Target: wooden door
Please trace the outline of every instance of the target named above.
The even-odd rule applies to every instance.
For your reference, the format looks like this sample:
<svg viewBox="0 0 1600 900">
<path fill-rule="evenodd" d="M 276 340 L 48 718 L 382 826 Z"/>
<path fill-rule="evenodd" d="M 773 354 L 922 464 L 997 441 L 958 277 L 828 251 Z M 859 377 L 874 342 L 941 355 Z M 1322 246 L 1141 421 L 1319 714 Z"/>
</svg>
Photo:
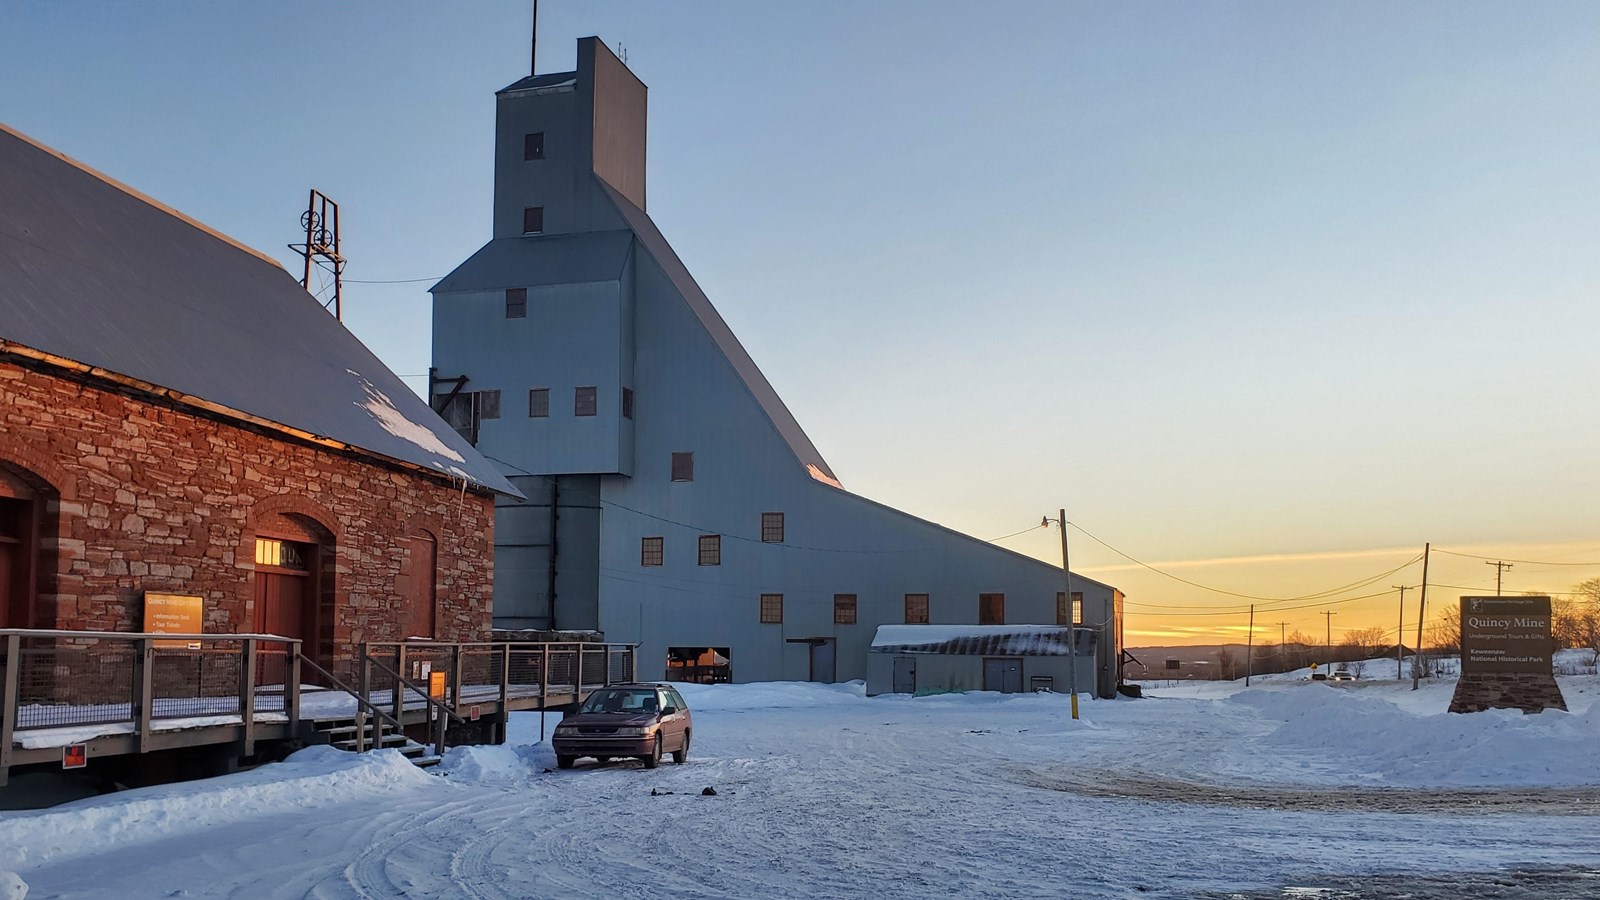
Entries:
<svg viewBox="0 0 1600 900">
<path fill-rule="evenodd" d="M 12 608 L 19 598 L 13 598 L 15 575 L 19 567 L 17 558 L 20 544 L 0 538 L 0 628 L 21 627 L 22 622 L 13 622 Z"/>
<path fill-rule="evenodd" d="M 402 565 L 401 594 L 407 608 L 406 637 L 436 638 L 436 608 L 437 604 L 436 581 L 436 543 L 427 535 L 415 535 L 408 539 L 405 560 Z"/>
<path fill-rule="evenodd" d="M 0 628 L 25 628 L 31 626 L 29 612 L 32 598 L 33 582 L 32 566 L 36 555 L 35 505 L 31 498 L 22 495 L 19 490 L 9 487 L 5 480 L 0 480 Z"/>
<path fill-rule="evenodd" d="M 307 625 L 312 605 L 310 585 L 312 580 L 308 574 L 258 571 L 255 576 L 256 630 L 261 633 L 306 640 L 310 632 Z"/>
</svg>

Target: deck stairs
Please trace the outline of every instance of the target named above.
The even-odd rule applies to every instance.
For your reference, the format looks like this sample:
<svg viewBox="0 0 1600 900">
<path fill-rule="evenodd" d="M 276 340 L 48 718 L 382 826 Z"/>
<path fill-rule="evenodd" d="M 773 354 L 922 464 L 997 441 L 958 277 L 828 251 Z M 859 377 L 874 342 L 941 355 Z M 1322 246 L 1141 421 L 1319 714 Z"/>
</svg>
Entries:
<svg viewBox="0 0 1600 900">
<path fill-rule="evenodd" d="M 353 717 L 315 722 L 313 743 L 325 743 L 338 749 L 353 752 L 363 749 L 397 749 L 418 768 L 435 767 L 441 760 L 432 747 L 417 742 L 394 728 L 390 723 L 369 717 L 360 723 Z"/>
</svg>

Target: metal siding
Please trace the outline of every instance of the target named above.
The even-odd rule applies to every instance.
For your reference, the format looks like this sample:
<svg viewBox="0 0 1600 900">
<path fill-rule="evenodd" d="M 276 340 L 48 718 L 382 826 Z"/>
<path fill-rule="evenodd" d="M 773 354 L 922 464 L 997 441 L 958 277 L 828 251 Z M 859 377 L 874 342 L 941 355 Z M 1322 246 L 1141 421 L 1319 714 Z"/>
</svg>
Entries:
<svg viewBox="0 0 1600 900">
<path fill-rule="evenodd" d="M 616 281 L 623 275 L 633 238 L 629 230 L 578 234 L 546 234 L 538 236 L 497 238 L 489 242 L 430 289 L 442 303 L 450 304 L 449 294 L 480 291 L 502 291 L 506 288 Z"/>
<path fill-rule="evenodd" d="M 394 374 L 336 320 L 281 267 L 0 128 L 0 337 L 33 349 L 174 390 L 251 415 L 398 460 L 458 475 L 496 491 L 515 492 L 510 483 L 446 425 Z M 386 402 L 430 447 L 390 432 L 368 407 Z"/>
<path fill-rule="evenodd" d="M 502 290 L 435 295 L 434 363 L 442 377 L 469 376 L 466 390 L 501 389 L 503 416 L 480 424 L 478 450 L 515 470 L 543 474 L 626 473 L 621 407 L 623 306 L 619 281 L 529 287 L 526 317 L 506 320 Z M 598 415 L 581 417 L 573 415 L 574 390 L 581 385 L 597 387 Z M 534 387 L 550 388 L 550 417 L 527 417 L 527 391 Z"/>
</svg>

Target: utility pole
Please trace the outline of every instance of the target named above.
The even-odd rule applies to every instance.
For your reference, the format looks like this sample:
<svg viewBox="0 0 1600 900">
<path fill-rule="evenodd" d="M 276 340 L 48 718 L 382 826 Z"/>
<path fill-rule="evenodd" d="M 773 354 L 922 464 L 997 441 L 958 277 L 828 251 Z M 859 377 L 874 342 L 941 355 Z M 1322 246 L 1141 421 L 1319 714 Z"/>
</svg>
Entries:
<svg viewBox="0 0 1600 900">
<path fill-rule="evenodd" d="M 1288 623 L 1284 620 L 1277 623 L 1280 627 L 1279 661 L 1280 671 L 1289 671 L 1286 645 L 1286 627 Z"/>
<path fill-rule="evenodd" d="M 1069 565 L 1067 525 L 1064 508 L 1058 511 L 1059 517 L 1056 521 L 1061 530 L 1061 543 L 1066 600 L 1068 606 L 1070 661 L 1068 674 L 1071 712 L 1071 718 L 1075 720 L 1079 719 L 1079 708 L 1077 678 L 1078 658 L 1077 646 L 1078 618 L 1073 612 L 1075 608 L 1071 588 L 1071 574 Z M 1051 520 L 1045 515 L 1042 524 L 1048 525 Z"/>
<path fill-rule="evenodd" d="M 1397 628 L 1397 648 L 1396 652 L 1397 664 L 1397 680 L 1403 680 L 1403 664 L 1402 660 L 1403 650 L 1403 620 L 1404 598 L 1408 585 L 1393 586 L 1400 591 L 1399 615 L 1399 624 Z"/>
<path fill-rule="evenodd" d="M 1069 669 L 1069 689 L 1071 693 L 1071 717 L 1076 721 L 1079 717 L 1078 687 L 1076 675 L 1078 667 L 1077 624 L 1074 620 L 1070 626 L 1071 665 Z M 1073 606 L 1068 550 L 1068 531 L 1064 507 L 1058 511 L 1061 536 L 1064 578 L 1070 619 L 1077 619 L 1071 613 Z"/>
<path fill-rule="evenodd" d="M 1428 578 L 1428 567 L 1431 544 L 1425 543 L 1424 558 L 1424 565 L 1419 606 L 1419 620 L 1417 632 L 1417 646 L 1414 650 L 1413 681 L 1412 691 L 1418 690 L 1419 686 L 1421 662 L 1423 626 L 1425 619 L 1426 597 Z"/>
<path fill-rule="evenodd" d="M 1250 685 L 1251 677 L 1253 673 L 1253 638 L 1254 604 L 1250 604 L 1250 608 L 1249 627 L 1247 633 L 1247 668 L 1246 687 Z"/>
<path fill-rule="evenodd" d="M 1323 611 L 1321 614 L 1325 616 L 1326 620 L 1325 643 L 1325 652 L 1328 660 L 1328 664 L 1331 668 L 1332 651 L 1331 650 L 1331 618 L 1337 612 L 1329 611 Z"/>
<path fill-rule="evenodd" d="M 1513 567 L 1512 563 L 1497 560 L 1492 562 L 1486 561 L 1485 564 L 1497 567 L 1496 580 L 1496 597 L 1501 595 L 1502 576 L 1504 571 Z"/>
</svg>

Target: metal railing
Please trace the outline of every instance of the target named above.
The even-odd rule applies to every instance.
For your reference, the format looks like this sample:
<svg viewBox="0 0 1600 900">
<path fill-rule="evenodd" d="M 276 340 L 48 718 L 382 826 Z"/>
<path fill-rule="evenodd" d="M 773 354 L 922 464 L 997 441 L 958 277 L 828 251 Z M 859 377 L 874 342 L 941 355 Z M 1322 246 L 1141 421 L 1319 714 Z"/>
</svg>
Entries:
<svg viewBox="0 0 1600 900">
<path fill-rule="evenodd" d="M 502 715 L 517 701 L 543 708 L 553 697 L 569 703 L 600 687 L 635 680 L 635 645 L 582 642 L 569 643 L 400 641 L 363 643 L 358 664 L 361 699 L 384 704 L 398 716 L 405 709 L 427 708 L 436 753 L 444 750 L 445 730 L 450 723 L 463 724 L 476 718 L 473 707 L 492 704 Z"/>
<path fill-rule="evenodd" d="M 17 629 L 0 629 L 0 757 L 9 757 L 16 735 L 48 729 L 86 729 L 86 734 L 123 733 L 135 734 L 140 753 L 149 749 L 153 732 L 179 727 L 238 723 L 243 726 L 244 755 L 253 754 L 257 715 L 270 713 L 284 716 L 292 733 L 298 724 L 301 641 L 272 635 L 161 634 Z"/>
<path fill-rule="evenodd" d="M 545 707 L 579 701 L 594 689 L 635 679 L 635 647 L 629 644 L 411 641 L 362 644 L 357 662 L 357 685 L 352 689 L 303 654 L 300 640 L 271 635 L 172 634 L 0 629 L 0 784 L 18 735 L 59 728 L 76 743 L 109 734 L 134 735 L 133 752 L 154 751 L 153 734 L 174 729 L 218 725 L 242 725 L 242 755 L 254 755 L 258 723 L 279 721 L 287 725 L 286 735 L 300 734 L 302 667 L 321 675 L 336 694 L 350 695 L 357 750 L 366 749 L 366 721 L 402 732 L 411 712 L 425 709 L 436 753 L 444 750 L 446 728 L 478 719 L 477 706 L 495 704 L 503 740 L 504 714 L 511 708 Z"/>
</svg>

